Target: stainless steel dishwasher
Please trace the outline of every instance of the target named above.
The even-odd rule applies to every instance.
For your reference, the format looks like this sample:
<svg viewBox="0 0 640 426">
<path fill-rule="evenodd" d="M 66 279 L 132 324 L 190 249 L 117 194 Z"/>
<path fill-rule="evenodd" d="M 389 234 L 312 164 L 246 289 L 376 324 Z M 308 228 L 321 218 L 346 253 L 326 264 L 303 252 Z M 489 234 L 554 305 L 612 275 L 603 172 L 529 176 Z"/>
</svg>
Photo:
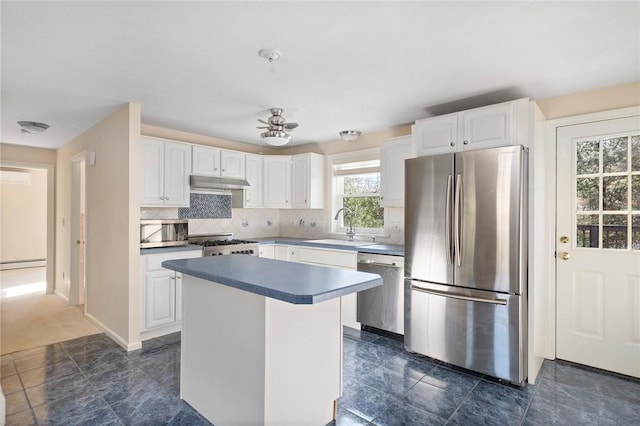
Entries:
<svg viewBox="0 0 640 426">
<path fill-rule="evenodd" d="M 383 278 L 383 285 L 378 287 L 363 291 L 357 293 L 357 321 L 366 326 L 398 334 L 404 335 L 404 257 L 399 256 L 366 253 L 358 253 L 357 270 L 378 274 Z"/>
</svg>

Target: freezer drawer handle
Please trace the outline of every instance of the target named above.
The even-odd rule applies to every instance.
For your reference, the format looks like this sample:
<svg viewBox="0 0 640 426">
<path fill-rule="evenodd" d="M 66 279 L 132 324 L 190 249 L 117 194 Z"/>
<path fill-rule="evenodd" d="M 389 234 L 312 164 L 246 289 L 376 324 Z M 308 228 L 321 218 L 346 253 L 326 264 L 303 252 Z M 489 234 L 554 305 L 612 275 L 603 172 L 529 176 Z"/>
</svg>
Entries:
<svg viewBox="0 0 640 426">
<path fill-rule="evenodd" d="M 507 305 L 507 300 L 503 299 L 489 299 L 481 298 L 470 296 L 459 295 L 441 291 L 434 290 L 430 290 L 415 286 L 412 285 L 412 290 L 434 295 L 463 300 L 467 301 L 487 303 L 501 305 Z"/>
</svg>

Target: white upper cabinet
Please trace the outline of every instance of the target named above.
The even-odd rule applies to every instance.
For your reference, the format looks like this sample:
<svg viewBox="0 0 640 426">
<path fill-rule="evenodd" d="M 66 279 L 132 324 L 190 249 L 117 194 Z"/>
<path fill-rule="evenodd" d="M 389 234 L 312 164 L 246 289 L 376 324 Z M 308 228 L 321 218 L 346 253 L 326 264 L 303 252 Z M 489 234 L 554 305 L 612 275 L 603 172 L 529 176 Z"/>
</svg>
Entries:
<svg viewBox="0 0 640 426">
<path fill-rule="evenodd" d="M 263 159 L 263 174 L 264 178 L 263 193 L 263 207 L 272 208 L 291 208 L 290 200 L 291 196 L 291 156 L 278 156 L 265 156 Z"/>
<path fill-rule="evenodd" d="M 384 140 L 380 143 L 380 154 L 381 160 L 380 164 L 381 190 L 380 205 L 383 207 L 404 207 L 404 195 L 405 179 L 404 175 L 405 165 L 405 160 L 413 157 L 412 140 L 411 135 Z"/>
<path fill-rule="evenodd" d="M 245 153 L 241 152 L 221 149 L 220 152 L 220 176 L 223 177 L 239 179 L 245 179 Z"/>
<path fill-rule="evenodd" d="M 528 124 L 528 110 L 529 98 L 517 100 L 474 109 L 416 121 L 412 129 L 412 138 L 416 156 L 422 156 L 519 144 L 527 145 Z"/>
<path fill-rule="evenodd" d="M 412 140 L 417 156 L 422 156 L 452 152 L 456 152 L 458 125 L 458 114 L 454 113 L 416 121 L 412 129 Z"/>
<path fill-rule="evenodd" d="M 240 179 L 245 179 L 245 153 L 237 151 L 228 150 L 205 146 L 197 145 L 193 145 L 192 149 L 193 151 L 192 174 L 196 175 L 211 176 L 216 176 Z"/>
<path fill-rule="evenodd" d="M 192 148 L 192 174 L 196 175 L 211 176 L 220 176 L 220 149 L 212 147 L 193 145 Z"/>
<path fill-rule="evenodd" d="M 250 186 L 244 189 L 244 207 L 250 208 L 251 207 L 262 207 L 263 203 L 262 199 L 263 189 L 263 156 L 254 154 L 246 154 L 246 179 Z"/>
<path fill-rule="evenodd" d="M 191 148 L 188 144 L 147 137 L 141 137 L 140 178 L 140 206 L 165 206 L 188 207 L 190 202 L 189 179 L 191 160 Z"/>
<path fill-rule="evenodd" d="M 324 171 L 325 163 L 324 156 L 316 153 L 307 153 L 292 156 L 292 181 L 291 183 L 292 199 L 291 208 L 324 208 Z"/>
</svg>

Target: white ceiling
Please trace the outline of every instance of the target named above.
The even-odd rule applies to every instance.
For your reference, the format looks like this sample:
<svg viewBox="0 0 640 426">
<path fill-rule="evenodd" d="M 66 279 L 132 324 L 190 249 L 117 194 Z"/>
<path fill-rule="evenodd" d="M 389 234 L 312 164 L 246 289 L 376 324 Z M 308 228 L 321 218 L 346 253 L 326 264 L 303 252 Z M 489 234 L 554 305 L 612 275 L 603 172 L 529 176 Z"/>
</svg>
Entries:
<svg viewBox="0 0 640 426">
<path fill-rule="evenodd" d="M 83 2 L 2 2 L 2 117 L 1 142 L 55 148 L 61 146 L 129 101 L 142 105 L 142 123 L 261 145 L 256 119 L 267 119 L 269 107 L 283 107 L 286 119 L 300 123 L 291 143 L 334 141 L 341 129 L 376 131 L 437 114 L 528 96 L 537 99 L 640 80 L 640 2 L 451 2 Z M 52 128 L 37 137 L 19 134 L 18 119 L 47 122 Z M 271 64 L 257 54 L 260 48 L 277 48 L 284 54 L 280 60 Z"/>
</svg>

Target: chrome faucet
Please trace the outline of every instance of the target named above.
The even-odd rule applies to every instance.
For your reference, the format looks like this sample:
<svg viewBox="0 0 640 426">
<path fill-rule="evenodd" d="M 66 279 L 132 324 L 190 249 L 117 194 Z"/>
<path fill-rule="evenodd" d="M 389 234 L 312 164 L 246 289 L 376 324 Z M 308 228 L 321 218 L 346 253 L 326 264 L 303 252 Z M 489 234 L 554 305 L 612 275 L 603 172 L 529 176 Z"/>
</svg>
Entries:
<svg viewBox="0 0 640 426">
<path fill-rule="evenodd" d="M 344 212 L 343 211 L 350 213 L 349 223 L 349 227 L 346 233 L 347 236 L 349 241 L 353 241 L 355 235 L 355 231 L 353 227 L 353 212 L 349 209 L 345 207 L 338 209 L 334 218 L 337 221 L 340 213 L 343 212 L 343 216 L 344 216 Z"/>
</svg>

